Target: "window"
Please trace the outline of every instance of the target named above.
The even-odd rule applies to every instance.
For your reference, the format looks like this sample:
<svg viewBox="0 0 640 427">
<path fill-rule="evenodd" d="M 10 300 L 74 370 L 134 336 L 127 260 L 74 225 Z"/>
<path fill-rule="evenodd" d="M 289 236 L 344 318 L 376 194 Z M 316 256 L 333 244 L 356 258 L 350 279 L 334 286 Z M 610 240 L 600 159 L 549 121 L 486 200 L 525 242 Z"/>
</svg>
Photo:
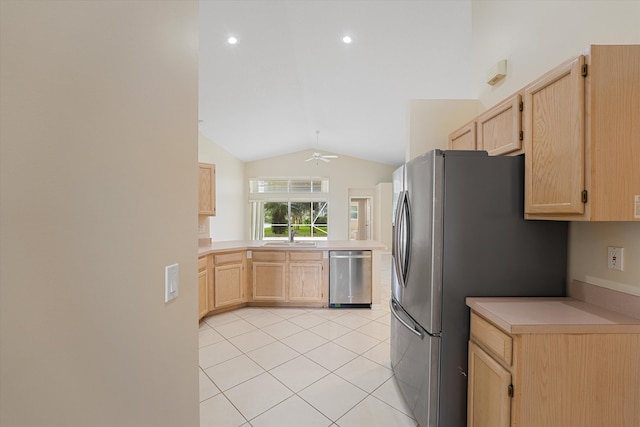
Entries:
<svg viewBox="0 0 640 427">
<path fill-rule="evenodd" d="M 287 240 L 291 232 L 295 232 L 296 238 L 305 239 L 326 240 L 328 236 L 328 178 L 269 178 L 267 179 L 253 179 L 249 180 L 251 212 L 251 235 L 253 240 Z"/>
</svg>

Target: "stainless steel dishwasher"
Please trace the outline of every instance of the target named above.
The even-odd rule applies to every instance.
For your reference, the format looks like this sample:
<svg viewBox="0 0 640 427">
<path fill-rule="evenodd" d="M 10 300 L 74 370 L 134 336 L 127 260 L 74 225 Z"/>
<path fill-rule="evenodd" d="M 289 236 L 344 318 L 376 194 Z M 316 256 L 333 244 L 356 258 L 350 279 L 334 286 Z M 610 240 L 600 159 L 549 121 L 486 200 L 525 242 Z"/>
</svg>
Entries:
<svg viewBox="0 0 640 427">
<path fill-rule="evenodd" d="M 372 266 L 371 251 L 355 250 L 347 251 L 330 251 L 329 306 L 334 308 L 347 307 L 371 307 L 372 299 L 371 289 L 372 285 Z"/>
</svg>

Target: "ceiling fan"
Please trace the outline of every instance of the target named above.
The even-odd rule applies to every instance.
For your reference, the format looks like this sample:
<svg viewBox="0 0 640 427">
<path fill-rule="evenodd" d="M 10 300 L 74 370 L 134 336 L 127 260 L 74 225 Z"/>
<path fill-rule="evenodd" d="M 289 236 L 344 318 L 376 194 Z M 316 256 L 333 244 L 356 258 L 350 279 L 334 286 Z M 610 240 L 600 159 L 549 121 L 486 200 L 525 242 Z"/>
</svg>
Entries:
<svg viewBox="0 0 640 427">
<path fill-rule="evenodd" d="M 339 157 L 335 155 L 324 155 L 317 151 L 313 152 L 312 156 L 304 161 L 308 162 L 316 160 L 315 161 L 317 166 L 319 160 L 328 163 L 330 162 L 330 159 L 334 159 Z M 318 143 L 319 135 L 319 130 L 316 130 L 316 133 L 317 145 L 316 149 L 318 149 L 319 141 Z"/>
</svg>

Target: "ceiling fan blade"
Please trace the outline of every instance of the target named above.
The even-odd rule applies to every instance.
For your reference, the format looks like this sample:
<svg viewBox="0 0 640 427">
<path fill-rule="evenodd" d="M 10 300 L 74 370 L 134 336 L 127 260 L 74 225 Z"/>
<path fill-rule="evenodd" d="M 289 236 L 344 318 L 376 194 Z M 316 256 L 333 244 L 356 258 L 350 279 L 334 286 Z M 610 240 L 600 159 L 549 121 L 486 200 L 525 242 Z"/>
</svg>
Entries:
<svg viewBox="0 0 640 427">
<path fill-rule="evenodd" d="M 318 157 L 318 159 L 324 162 L 328 163 L 331 161 L 329 160 L 323 156 L 320 157 Z"/>
<path fill-rule="evenodd" d="M 314 157 L 313 157 L 306 159 L 305 162 L 308 162 L 314 160 Z"/>
<path fill-rule="evenodd" d="M 335 159 L 339 157 L 336 155 L 324 155 L 321 157 L 329 159 Z"/>
</svg>

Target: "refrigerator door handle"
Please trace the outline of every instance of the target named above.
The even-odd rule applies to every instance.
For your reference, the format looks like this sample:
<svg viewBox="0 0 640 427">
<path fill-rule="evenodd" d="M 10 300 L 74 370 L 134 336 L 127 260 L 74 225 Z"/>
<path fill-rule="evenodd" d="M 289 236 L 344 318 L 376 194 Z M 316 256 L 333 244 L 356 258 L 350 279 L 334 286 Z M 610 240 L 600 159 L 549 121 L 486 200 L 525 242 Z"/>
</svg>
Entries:
<svg viewBox="0 0 640 427">
<path fill-rule="evenodd" d="M 424 334 L 415 327 L 410 325 L 402 319 L 399 315 L 396 310 L 396 306 L 397 304 L 392 297 L 390 300 L 390 308 L 392 313 L 397 320 L 410 331 L 414 334 L 423 339 L 424 335 Z"/>
<path fill-rule="evenodd" d="M 402 191 L 399 197 L 398 208 L 396 211 L 396 219 L 393 236 L 393 242 L 392 251 L 394 255 L 394 260 L 399 281 L 404 288 L 406 285 L 406 280 L 408 276 L 410 257 L 411 226 L 410 209 L 407 191 Z"/>
<path fill-rule="evenodd" d="M 403 200 L 403 214 L 404 218 L 403 225 L 404 229 L 403 254 L 403 268 L 402 272 L 403 276 L 403 286 L 407 287 L 406 286 L 406 281 L 409 273 L 411 256 L 410 257 L 411 247 L 411 243 L 412 239 L 411 234 L 412 229 L 411 222 L 411 211 L 408 191 L 405 190 Z"/>
<path fill-rule="evenodd" d="M 404 201 L 404 191 L 401 191 L 398 198 L 398 202 L 396 212 L 395 225 L 393 228 L 392 249 L 393 261 L 395 265 L 396 275 L 399 282 L 404 288 L 404 276 L 402 268 L 403 263 L 402 259 L 402 254 L 400 244 L 400 237 L 403 231 L 402 219 L 403 219 L 402 213 L 404 206 L 403 199 Z"/>
</svg>

